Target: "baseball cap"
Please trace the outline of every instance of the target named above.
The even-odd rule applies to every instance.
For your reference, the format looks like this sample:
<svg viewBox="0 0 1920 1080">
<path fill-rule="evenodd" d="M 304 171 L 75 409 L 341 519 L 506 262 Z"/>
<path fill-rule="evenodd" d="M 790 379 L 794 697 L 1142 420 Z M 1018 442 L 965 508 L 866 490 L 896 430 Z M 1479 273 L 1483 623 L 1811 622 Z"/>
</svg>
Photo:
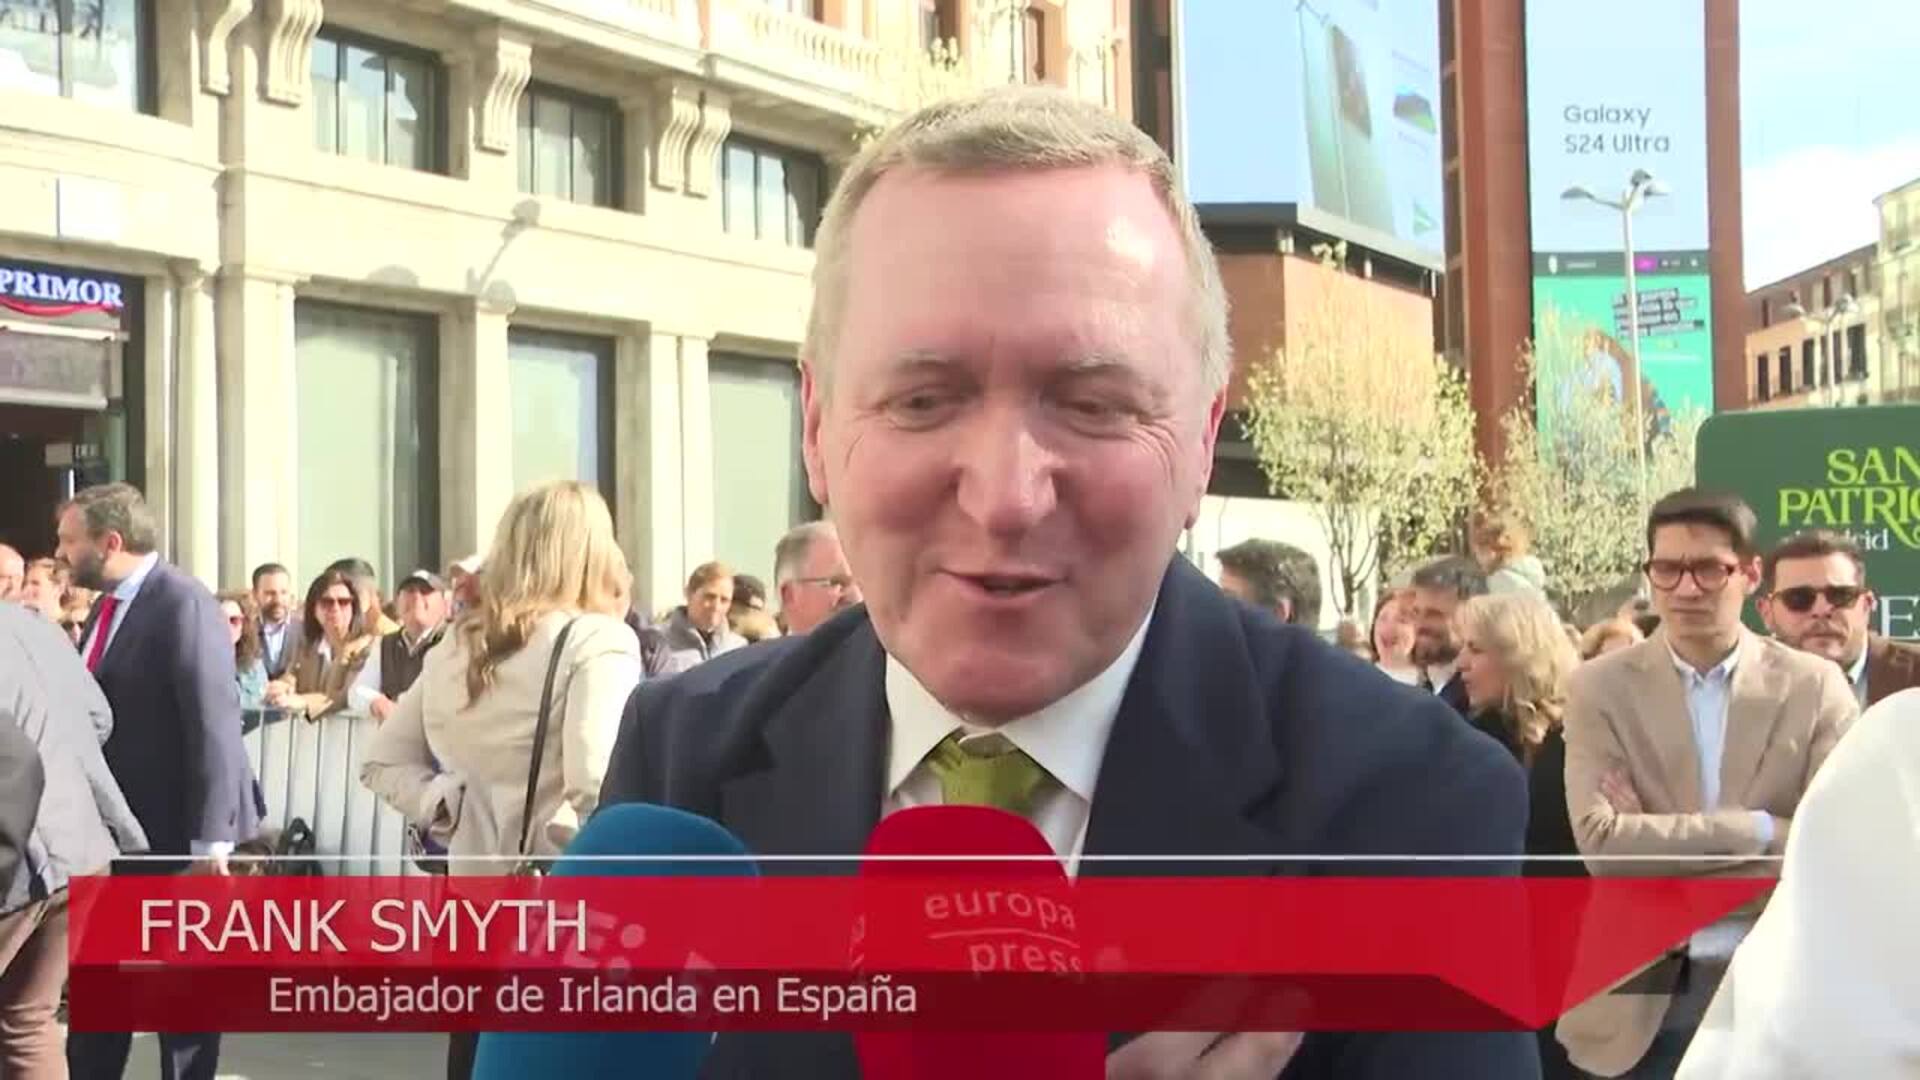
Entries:
<svg viewBox="0 0 1920 1080">
<path fill-rule="evenodd" d="M 397 591 L 403 591 L 411 587 L 423 587 L 433 591 L 445 591 L 446 587 L 442 578 L 429 570 L 417 569 L 400 582 Z"/>
</svg>

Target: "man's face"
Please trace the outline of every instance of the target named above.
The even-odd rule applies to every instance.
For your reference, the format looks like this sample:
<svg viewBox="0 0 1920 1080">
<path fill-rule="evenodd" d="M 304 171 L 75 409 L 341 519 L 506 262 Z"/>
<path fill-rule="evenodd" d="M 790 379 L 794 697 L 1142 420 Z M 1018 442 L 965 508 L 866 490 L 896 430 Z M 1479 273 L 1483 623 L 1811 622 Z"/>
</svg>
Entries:
<svg viewBox="0 0 1920 1080">
<path fill-rule="evenodd" d="M 254 593 L 255 604 L 264 623 L 277 624 L 284 622 L 293 602 L 292 582 L 289 574 L 276 572 L 263 575 L 255 586 Z"/>
<path fill-rule="evenodd" d="M 402 589 L 396 600 L 401 621 L 405 630 L 416 635 L 426 633 L 441 623 L 447 614 L 448 604 L 446 594 L 436 589 L 414 583 Z"/>
<path fill-rule="evenodd" d="M 24 560 L 16 550 L 0 544 L 0 600 L 14 600 L 24 584 L 26 568 Z"/>
<path fill-rule="evenodd" d="M 1114 167 L 958 176 L 911 170 L 887 175 L 875 186 L 854 222 L 844 311 L 823 386 L 810 367 L 803 382 L 806 462 L 814 498 L 831 508 L 881 642 L 948 707 L 992 722 L 1031 713 L 1065 695 L 1114 661 L 1138 628 L 1206 488 L 1224 395 L 1209 396 L 1188 314 L 1191 284 L 1176 229 L 1145 178 Z"/>
<path fill-rule="evenodd" d="M 1448 588 L 1415 588 L 1413 599 L 1414 642 L 1410 658 L 1414 663 L 1425 666 L 1449 664 L 1458 658 L 1459 649 L 1454 630 L 1454 617 L 1460 602 L 1459 594 Z"/>
<path fill-rule="evenodd" d="M 58 545 L 56 557 L 70 568 L 73 583 L 82 588 L 102 592 L 112 586 L 105 578 L 107 559 L 121 548 L 120 534 L 111 531 L 98 538 L 89 535 L 82 512 L 77 508 L 70 508 L 60 516 L 56 529 Z"/>
<path fill-rule="evenodd" d="M 1655 607 L 1668 634 L 1679 640 L 1720 643 L 1736 634 L 1745 598 L 1759 586 L 1757 560 L 1738 555 L 1727 532 L 1713 526 L 1687 523 L 1662 526 L 1655 531 L 1648 575 Z"/>
<path fill-rule="evenodd" d="M 1829 658 L 1848 668 L 1857 661 L 1866 646 L 1870 617 L 1876 603 L 1873 594 L 1862 585 L 1858 566 L 1846 555 L 1834 554 L 1825 556 L 1782 560 L 1776 564 L 1772 594 L 1759 600 L 1759 610 L 1773 636 L 1792 647 Z"/>
<path fill-rule="evenodd" d="M 713 634 L 726 625 L 732 603 L 734 587 L 732 577 L 723 577 L 687 593 L 687 609 L 690 622 L 698 629 Z"/>
<path fill-rule="evenodd" d="M 825 536 L 815 539 L 801 564 L 799 577 L 781 584 L 781 605 L 791 634 L 807 633 L 828 619 L 835 612 L 863 601 L 861 590 L 853 580 L 842 545 L 836 537 Z"/>
</svg>

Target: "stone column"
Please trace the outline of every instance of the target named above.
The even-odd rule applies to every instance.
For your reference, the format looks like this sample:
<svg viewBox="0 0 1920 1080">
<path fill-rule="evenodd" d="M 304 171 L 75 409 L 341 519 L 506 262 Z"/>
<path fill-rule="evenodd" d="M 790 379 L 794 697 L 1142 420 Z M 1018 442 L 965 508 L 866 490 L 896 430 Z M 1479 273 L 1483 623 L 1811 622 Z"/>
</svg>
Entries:
<svg viewBox="0 0 1920 1080">
<path fill-rule="evenodd" d="M 681 434 L 682 534 L 685 554 L 681 585 L 686 572 L 714 557 L 713 441 L 711 396 L 708 375 L 708 340 L 684 335 L 678 339 L 679 391 Z"/>
<path fill-rule="evenodd" d="M 223 582 L 243 582 L 253 566 L 273 560 L 297 568 L 299 465 L 297 455 L 296 276 L 235 264 L 224 268 L 219 279 L 216 372 L 222 392 L 217 395 L 220 505 L 217 545 Z"/>
<path fill-rule="evenodd" d="M 616 523 L 635 578 L 636 606 L 653 613 L 678 602 L 688 565 L 683 530 L 683 450 L 681 434 L 681 337 L 641 327 L 620 339 L 616 361 Z"/>
<path fill-rule="evenodd" d="M 213 587 L 236 582 L 223 577 L 219 556 L 220 506 L 220 429 L 215 302 L 212 280 L 198 263 L 182 262 L 174 266 L 178 347 L 176 357 L 175 487 L 172 518 L 173 562 Z"/>
<path fill-rule="evenodd" d="M 513 415 L 508 354 L 508 328 L 512 305 L 491 299 L 469 300 L 443 341 L 441 410 L 442 548 L 448 560 L 485 552 L 491 543 L 501 515 L 513 497 Z"/>
</svg>

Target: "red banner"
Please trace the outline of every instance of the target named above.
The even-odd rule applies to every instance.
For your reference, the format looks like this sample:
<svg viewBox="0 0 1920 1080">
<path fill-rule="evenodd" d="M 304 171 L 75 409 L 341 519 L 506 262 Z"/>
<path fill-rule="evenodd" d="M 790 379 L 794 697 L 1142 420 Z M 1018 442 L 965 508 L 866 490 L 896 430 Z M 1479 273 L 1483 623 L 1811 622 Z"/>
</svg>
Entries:
<svg viewBox="0 0 1920 1080">
<path fill-rule="evenodd" d="M 1488 1030 L 1536 1028 L 1631 974 L 1698 930 L 1761 896 L 1771 879 L 1239 878 L 1084 879 L 1076 883 L 946 878 L 87 878 L 73 884 L 71 1018 L 75 1030 L 363 1031 L 368 1030 Z"/>
</svg>

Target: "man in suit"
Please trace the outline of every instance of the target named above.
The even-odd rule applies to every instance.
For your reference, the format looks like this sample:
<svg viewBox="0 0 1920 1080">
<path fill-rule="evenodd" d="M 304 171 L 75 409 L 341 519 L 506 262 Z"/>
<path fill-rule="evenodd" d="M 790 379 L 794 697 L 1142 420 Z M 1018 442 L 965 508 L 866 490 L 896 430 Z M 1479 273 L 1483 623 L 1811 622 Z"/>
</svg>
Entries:
<svg viewBox="0 0 1920 1080">
<path fill-rule="evenodd" d="M 1477 564 L 1466 557 L 1447 556 L 1419 567 L 1411 578 L 1416 639 L 1410 656 L 1418 671 L 1418 685 L 1436 694 L 1463 717 L 1469 713 L 1468 697 L 1457 667 L 1460 649 L 1453 620 L 1462 602 L 1488 592 L 1487 577 Z"/>
<path fill-rule="evenodd" d="M 1920 684 L 1920 645 L 1893 641 L 1868 631 L 1877 600 L 1867 583 L 1865 558 L 1858 546 L 1846 534 L 1817 529 L 1798 533 L 1776 546 L 1763 561 L 1763 590 L 1756 606 L 1773 636 L 1787 645 L 1834 661 L 1845 673 L 1863 709 L 1893 694 Z"/>
<path fill-rule="evenodd" d="M 114 726 L 106 699 L 59 626 L 24 607 L 0 602 L 0 727 L 10 722 L 35 743 L 45 775 L 45 789 L 24 864 L 11 877 L 0 877 L 0 1076 L 32 1080 L 67 1075 L 62 1038 L 55 1012 L 68 971 L 68 885 L 74 875 L 103 873 L 118 855 L 145 852 L 145 835 L 106 763 L 101 747 Z"/>
<path fill-rule="evenodd" d="M 262 660 L 268 680 L 280 679 L 286 674 L 298 653 L 303 633 L 303 620 L 295 614 L 296 601 L 290 571 L 278 563 L 266 563 L 255 569 L 252 576 L 253 594 L 258 613 Z"/>
<path fill-rule="evenodd" d="M 251 775 L 244 748 L 233 650 L 219 606 L 205 586 L 159 559 L 153 517 L 138 490 L 124 483 L 85 489 L 62 507 L 58 521 L 59 557 L 71 567 L 75 584 L 101 593 L 81 639 L 81 656 L 111 705 L 115 728 L 104 746 L 106 759 L 156 855 L 178 856 L 181 862 L 124 866 L 116 872 L 176 871 L 190 857 L 198 871 L 223 874 L 234 843 L 252 836 L 258 824 L 251 796 Z M 132 1042 L 127 1033 L 72 1033 L 68 1045 L 69 1066 L 76 1080 L 120 1077 Z M 161 1034 L 166 1075 L 183 1080 L 213 1080 L 220 1046 L 218 1034 Z"/>
<path fill-rule="evenodd" d="M 1857 705 L 1837 665 L 1748 632 L 1741 622 L 1744 603 L 1761 583 L 1753 512 L 1736 497 L 1688 489 L 1664 497 L 1649 513 L 1647 577 L 1663 623 L 1653 638 L 1580 667 L 1570 685 L 1565 721 L 1567 801 L 1577 843 L 1594 874 L 1677 875 L 1777 873 L 1777 864 L 1752 859 L 1782 854 L 1794 814 L 1809 782 L 1857 713 Z M 1561 1019 L 1557 1032 L 1574 1064 L 1598 1076 L 1669 1079 L 1680 1060 L 1752 915 L 1741 912 L 1699 934 L 1628 989 L 1596 996 Z M 1631 856 L 1696 856 L 1698 861 L 1639 862 Z"/>
<path fill-rule="evenodd" d="M 921 803 L 980 802 L 1028 817 L 1074 873 L 1083 854 L 1518 854 L 1526 818 L 1524 781 L 1512 758 L 1431 698 L 1416 695 L 1302 630 L 1230 600 L 1176 553 L 1205 493 L 1230 370 L 1224 300 L 1213 255 L 1158 145 L 1120 118 L 1054 90 L 1020 87 L 929 108 L 874 142 L 850 165 L 819 231 L 817 294 L 803 357 L 804 451 L 811 493 L 832 514 L 865 601 L 805 635 L 757 645 L 639 688 L 628 709 L 601 800 L 669 802 L 720 821 L 759 854 L 858 854 L 882 814 Z M 1218 1039 L 1163 1032 L 1136 1037 L 1113 1053 L 1109 1076 L 1246 1078 L 1535 1077 L 1538 1060 L 1530 1033 L 1237 1033 Z M 858 1076 L 847 1035 L 721 1035 L 705 1067 L 708 1077 Z M 1191 864 L 1097 861 L 1083 873 L 1191 873 Z"/>
<path fill-rule="evenodd" d="M 35 744 L 12 720 L 11 716 L 0 717 L 0 880 L 10 880 L 21 863 L 37 818 L 44 785 L 44 770 Z"/>
</svg>

